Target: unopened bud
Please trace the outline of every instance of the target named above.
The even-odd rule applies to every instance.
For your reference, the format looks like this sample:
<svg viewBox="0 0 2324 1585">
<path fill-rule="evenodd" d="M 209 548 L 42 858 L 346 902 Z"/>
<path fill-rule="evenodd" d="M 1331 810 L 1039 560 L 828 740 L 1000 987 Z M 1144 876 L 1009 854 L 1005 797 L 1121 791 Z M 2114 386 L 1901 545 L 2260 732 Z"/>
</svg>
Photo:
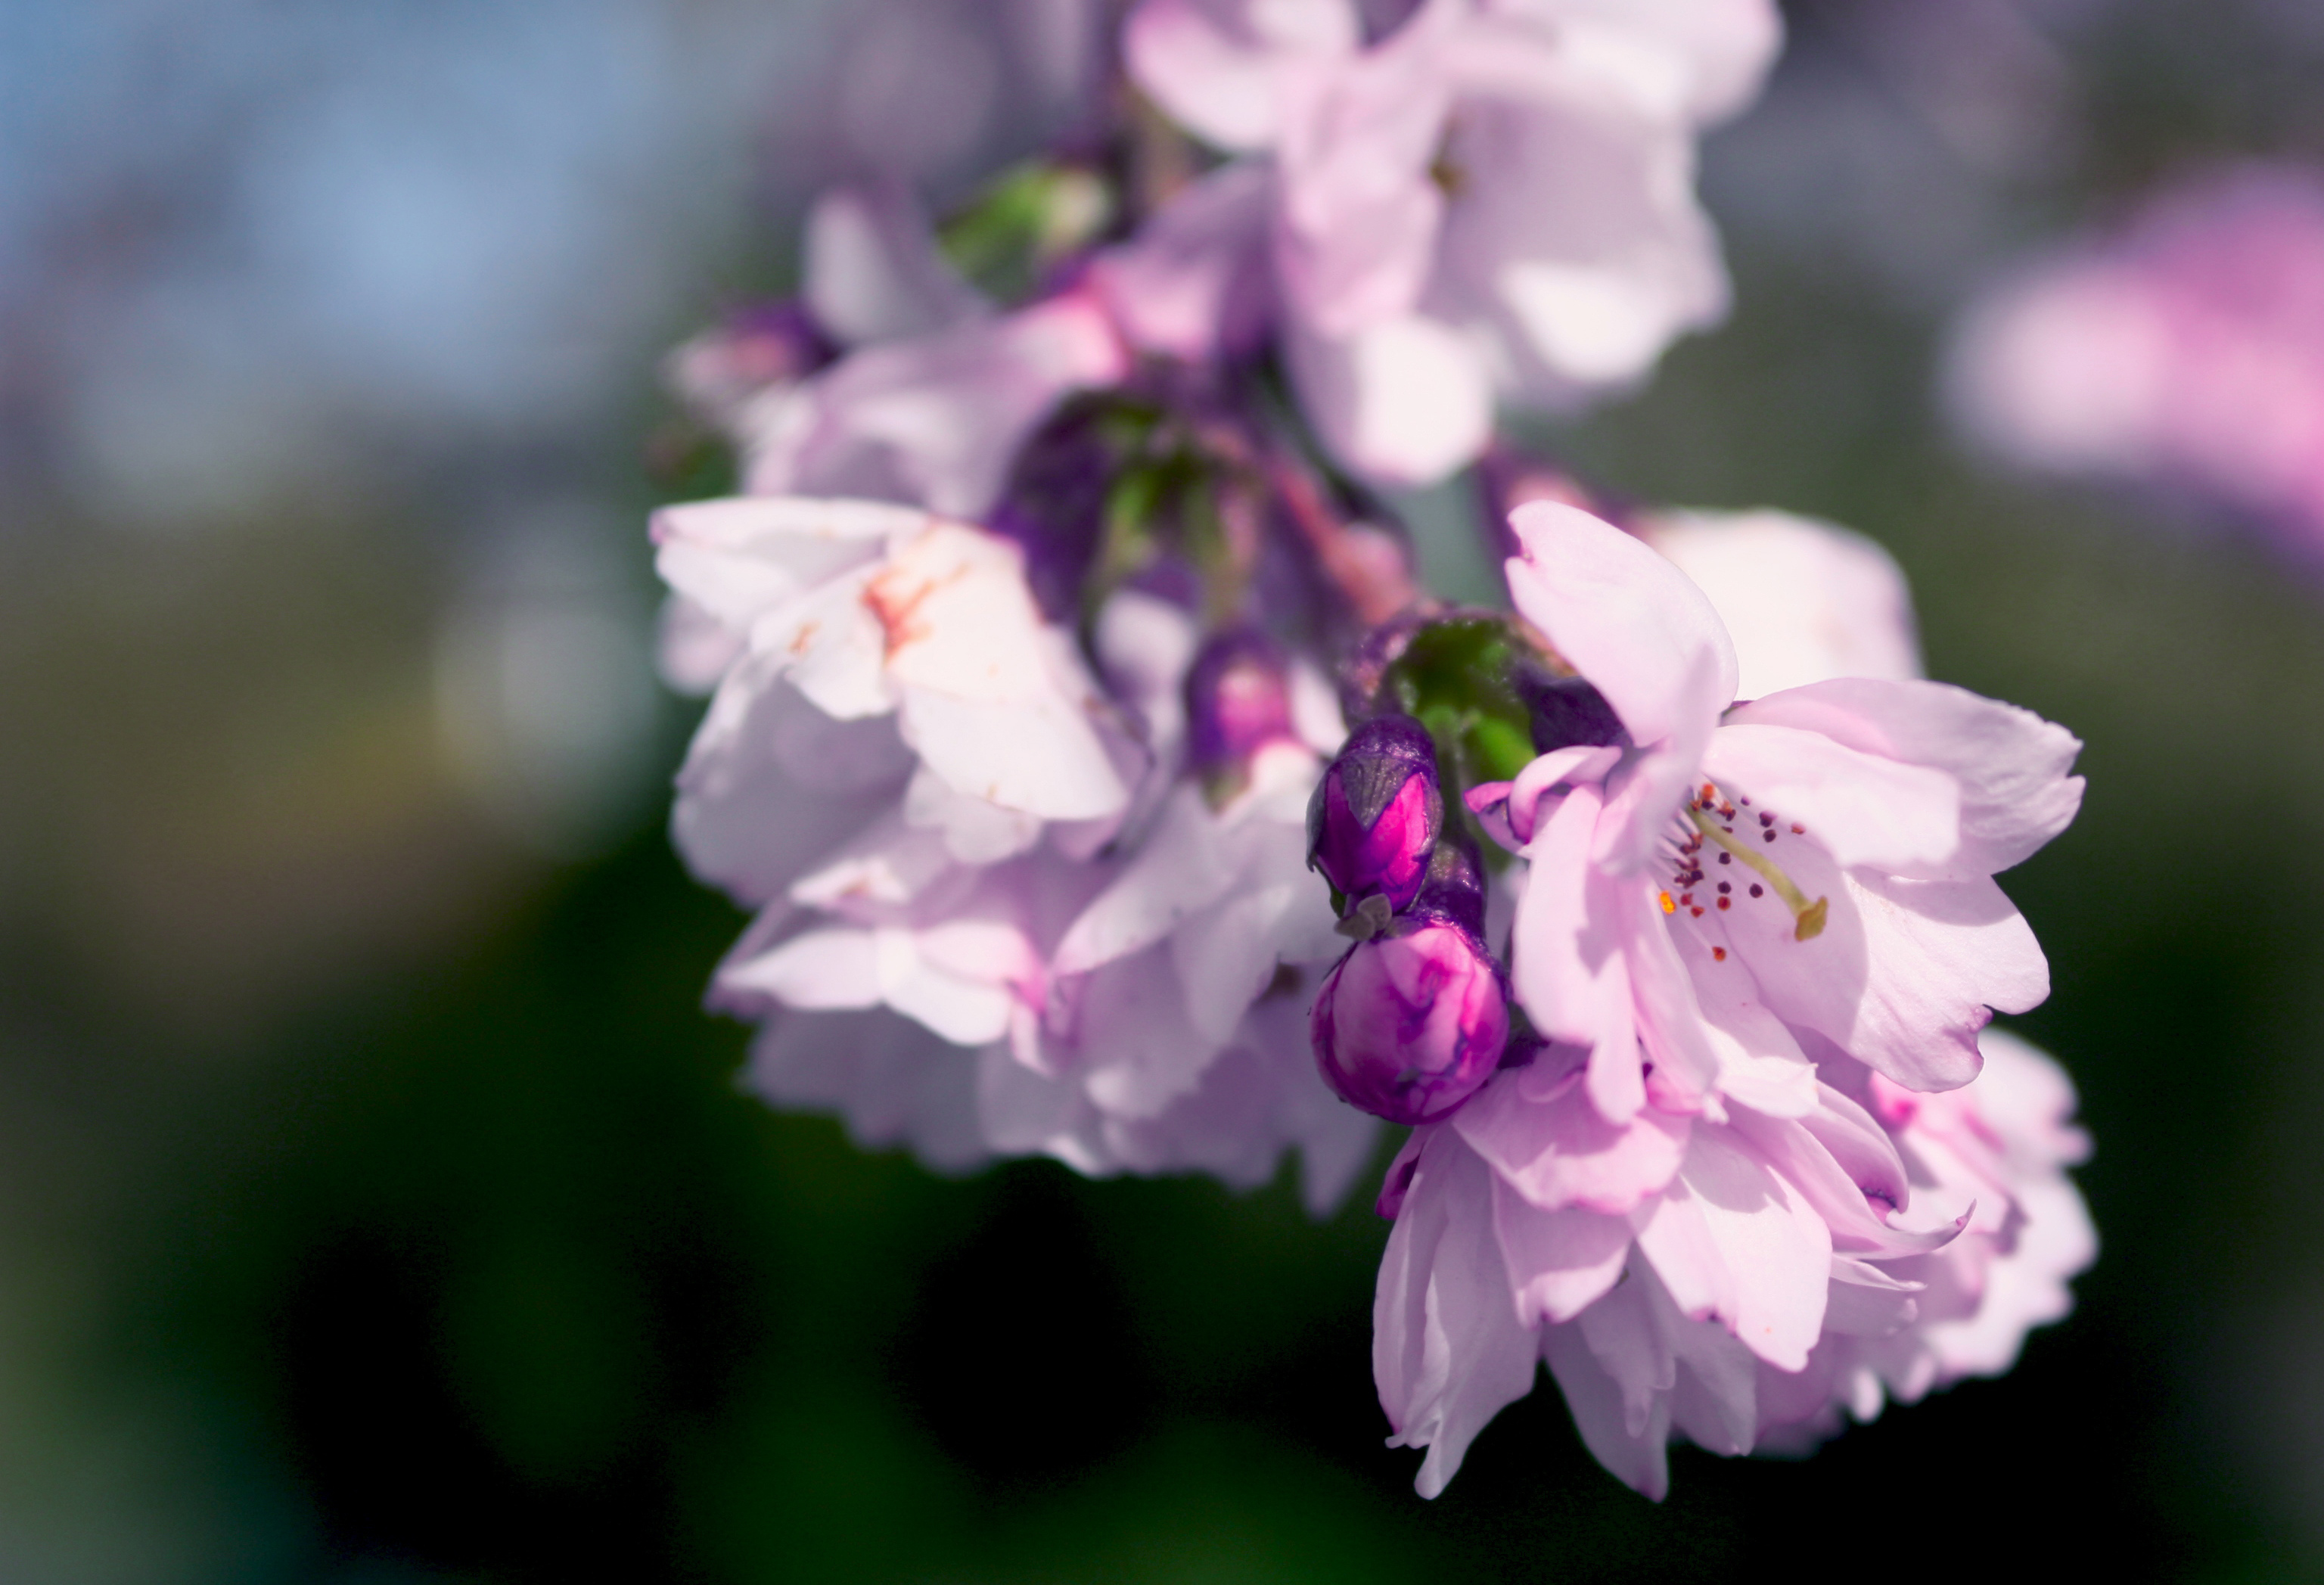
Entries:
<svg viewBox="0 0 2324 1585">
<path fill-rule="evenodd" d="M 1480 940 L 1484 934 L 1486 894 L 1484 872 L 1472 838 L 1461 825 L 1450 825 L 1432 854 L 1423 884 L 1407 911 L 1409 917 L 1454 925 Z"/>
<path fill-rule="evenodd" d="M 1311 1014 L 1311 1033 L 1320 1072 L 1333 1092 L 1354 1107 L 1393 1122 L 1412 1125 L 1438 1120 L 1454 1110 L 1492 1076 L 1508 1037 L 1508 1013 L 1501 973 L 1473 935 L 1452 923 L 1400 921 L 1397 928 L 1353 946 L 1327 976 Z"/>
<path fill-rule="evenodd" d="M 1204 642 L 1189 668 L 1185 684 L 1189 758 L 1195 773 L 1207 777 L 1236 774 L 1259 750 L 1277 740 L 1296 740 L 1289 699 L 1287 662 L 1279 646 L 1263 634 L 1247 630 L 1216 635 Z"/>
<path fill-rule="evenodd" d="M 1516 677 L 1516 690 L 1529 710 L 1532 743 L 1537 754 L 1572 746 L 1628 744 L 1630 740 L 1621 720 L 1596 687 L 1580 677 L 1554 677 L 1530 669 Z"/>
<path fill-rule="evenodd" d="M 1411 903 L 1424 883 L 1444 816 L 1434 742 L 1425 728 L 1409 717 L 1390 715 L 1363 723 L 1326 771 L 1310 802 L 1308 816 L 1309 862 L 1342 895 L 1355 901 L 1374 894 L 1385 895 L 1395 911 Z"/>
<path fill-rule="evenodd" d="M 750 304 L 730 312 L 721 325 L 683 344 L 669 355 L 664 373 L 672 392 L 706 422 L 723 423 L 733 419 L 745 402 L 761 391 L 802 380 L 831 361 L 837 351 L 807 309 L 793 299 Z"/>
</svg>

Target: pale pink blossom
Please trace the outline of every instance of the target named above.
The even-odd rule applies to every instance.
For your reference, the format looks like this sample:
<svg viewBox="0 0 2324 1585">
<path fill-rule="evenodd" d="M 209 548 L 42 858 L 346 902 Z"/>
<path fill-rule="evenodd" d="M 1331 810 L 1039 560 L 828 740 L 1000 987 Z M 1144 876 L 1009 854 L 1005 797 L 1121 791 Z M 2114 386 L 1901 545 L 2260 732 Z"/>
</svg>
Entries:
<svg viewBox="0 0 2324 1585">
<path fill-rule="evenodd" d="M 1275 293 L 1265 240 L 1274 189 L 1268 170 L 1256 163 L 1228 164 L 1197 180 L 1148 218 L 1133 238 L 1101 253 L 1090 265 L 1088 283 L 1105 303 L 1126 343 L 1144 352 L 1195 363 L 1247 355 L 1263 344 L 1274 320 Z"/>
<path fill-rule="evenodd" d="M 1695 136 L 1748 99 L 1779 41 L 1779 17 L 1766 0 L 1679 0 L 1646 6 L 1609 6 L 1584 0 L 1428 0 L 1387 38 L 1368 45 L 1348 0 L 1142 0 L 1124 37 L 1137 82 L 1184 125 L 1222 148 L 1265 158 L 1274 188 L 1266 243 L 1273 262 L 1288 362 L 1313 424 L 1346 463 L 1386 483 L 1425 483 L 1470 461 L 1487 443 L 1495 398 L 1563 408 L 1638 379 L 1675 336 L 1723 315 L 1727 290 L 1713 230 L 1692 195 Z M 1217 243 L 1222 253 L 1250 248 L 1249 235 Z"/>
<path fill-rule="evenodd" d="M 1843 1333 L 1830 1329 L 1800 1378 L 1758 1379 L 1762 1442 L 1797 1445 L 1839 1430 L 1843 1412 L 1861 1422 L 1877 1416 L 1885 1396 L 1904 1405 L 1964 1378 L 2003 1375 L 2014 1366 L 2029 1329 L 2062 1319 L 2073 1306 L 2068 1282 L 2094 1261 L 2098 1245 L 2086 1206 L 2063 1169 L 2088 1158 L 2089 1139 L 2071 1120 L 2076 1100 L 2070 1080 L 2052 1058 L 2006 1031 L 1988 1029 L 1981 1038 L 1987 1064 L 1975 1084 L 1940 1095 L 1914 1094 L 1867 1072 L 1848 1075 L 1862 1087 L 1868 1109 L 1893 1137 L 1916 1191 L 1975 1206 L 1963 1234 L 1938 1250 L 1882 1264 L 1888 1277 L 1909 1287 L 1912 1313 L 1891 1331 L 1871 1324 Z"/>
<path fill-rule="evenodd" d="M 1038 1073 L 1019 1062 L 1005 1041 L 967 1051 L 891 1010 L 781 1013 L 767 1020 L 752 1048 L 749 1078 L 753 1090 L 774 1105 L 836 1113 L 862 1146 L 906 1148 L 937 1170 L 964 1171 L 1001 1156 L 1048 1155 L 1090 1175 L 1203 1171 L 1235 1187 L 1255 1188 L 1276 1176 L 1286 1146 L 1299 1151 L 1302 1200 L 1319 1216 L 1338 1205 L 1372 1153 L 1379 1124 L 1339 1101 L 1316 1078 L 1305 1048 L 1302 999 L 1273 997 L 1253 1007 L 1230 1043 L 1204 1064 L 1194 1086 L 1156 1112 L 1138 1115 L 1102 1105 L 1085 1082 Z"/>
<path fill-rule="evenodd" d="M 1627 524 L 1702 590 L 1729 633 L 1738 659 L 1738 696 L 1748 699 L 1840 676 L 1902 679 L 1922 676 L 1914 613 L 1904 579 L 1894 558 L 1877 543 L 1846 528 L 1768 508 L 1742 511 L 1663 509 L 1639 513 Z"/>
<path fill-rule="evenodd" d="M 1510 966 L 1517 994 L 1544 1034 L 1593 1047 L 1591 1090 L 1609 1119 L 1628 1118 L 1645 1099 L 1638 1052 L 1644 1047 L 1656 1089 L 1683 1101 L 1712 1093 L 1729 1071 L 1793 1072 L 1804 1060 L 1786 1028 L 1809 1030 L 1914 1089 L 1957 1088 L 1977 1073 L 1975 1035 L 1994 1010 L 2022 1011 L 2047 995 L 2047 965 L 2025 923 L 1991 880 L 2062 831 L 2079 807 L 2082 782 L 2066 774 L 2080 743 L 2041 718 L 1947 686 L 1914 679 L 1838 677 L 1735 705 L 1738 668 L 1732 642 L 1707 597 L 1670 563 L 1638 540 L 1573 508 L 1539 502 L 1513 519 L 1527 554 L 1508 564 L 1516 604 L 1621 719 L 1627 743 L 1572 745 L 1542 756 L 1515 781 L 1471 795 L 1529 862 Z"/>
<path fill-rule="evenodd" d="M 1961 425 L 2002 456 L 2050 471 L 2183 485 L 2264 516 L 2311 548 L 2324 545 L 2324 182 L 2311 170 L 2264 164 L 2213 173 L 2155 198 L 2121 235 L 2072 244 L 1990 290 L 1964 318 L 1950 353 L 1948 396 Z"/>
<path fill-rule="evenodd" d="M 820 195 L 808 211 L 803 237 L 801 289 L 798 298 L 746 308 L 676 347 L 663 364 L 665 384 L 699 419 L 739 442 L 764 422 L 760 410 L 843 353 L 884 342 L 935 334 L 992 316 L 994 307 L 965 281 L 943 256 L 927 215 L 910 192 L 893 183 L 836 187 Z"/>
<path fill-rule="evenodd" d="M 752 494 L 841 494 L 912 502 L 962 518 L 980 518 L 994 504 L 1018 448 L 1064 398 L 1077 391 L 1115 384 L 1130 372 L 1129 355 L 1104 306 L 1088 291 L 1074 290 L 997 318 L 972 321 L 936 334 L 871 345 L 779 395 L 753 413 L 744 446 L 745 485 Z"/>
<path fill-rule="evenodd" d="M 1837 1404 L 1867 1415 L 1867 1380 L 1905 1398 L 1964 1370 L 2000 1368 L 2027 1326 L 2061 1313 L 2063 1276 L 2088 1261 L 2086 1222 L 2058 1170 L 2078 1149 L 2061 1080 L 2007 1041 L 1995 1083 L 1979 1086 L 1979 1033 L 1995 1009 L 2024 1010 L 2047 992 L 2040 949 L 1990 879 L 2061 830 L 2080 805 L 2071 736 L 2025 713 L 1917 679 L 1828 677 L 1735 705 L 1738 658 L 1711 600 L 1648 545 L 1570 506 L 1537 502 L 1514 514 L 1523 554 L 1508 565 L 1517 606 L 1618 718 L 1567 707 L 1557 718 L 1591 728 L 1470 801 L 1525 862 L 1511 938 L 1511 982 L 1534 1027 L 1553 1043 L 1407 1144 L 1383 1200 L 1397 1220 L 1376 1307 L 1376 1374 L 1398 1442 L 1428 1448 L 1420 1488 L 1440 1490 L 1477 1431 L 1549 1360 L 1591 1448 L 1622 1479 L 1659 1497 L 1672 1434 L 1722 1452 L 1747 1452 L 1771 1431 L 1807 1438 L 1836 1424 Z M 1917 1333 L 1921 1293 L 1944 1295 Z M 1750 579 L 1713 578 L 1748 597 Z"/>
<path fill-rule="evenodd" d="M 1580 1082 L 1583 1056 L 1554 1047 L 1526 1072 L 1504 1074 L 1449 1122 L 1417 1130 L 1392 1170 L 1384 1204 L 1396 1217 L 1375 1305 L 1375 1370 L 1397 1444 L 1427 1448 L 1417 1485 L 1432 1497 L 1455 1474 L 1470 1442 L 1499 1409 L 1532 1389 L 1536 1360 L 1548 1362 L 1586 1443 L 1609 1471 L 1654 1498 L 1667 1491 L 1666 1443 L 1680 1436 L 1719 1454 L 1804 1450 L 1842 1425 L 1963 1378 L 2008 1369 L 2029 1328 L 2062 1317 L 2072 1303 L 2065 1285 L 2096 1253 L 2086 1210 L 2062 1169 L 2085 1156 L 2088 1142 L 2070 1123 L 2073 1092 L 2054 1063 L 2006 1034 L 1987 1031 L 1987 1067 L 1974 1084 L 1941 1096 L 1911 1095 L 1835 1055 L 1823 1071 L 1874 1092 L 1870 1109 L 1824 1083 L 1812 1110 L 1789 1120 L 1732 1105 L 1722 1120 L 1646 1110 L 1620 1128 L 1600 1116 Z"/>
<path fill-rule="evenodd" d="M 1026 586 L 1020 553 L 994 535 L 914 508 L 868 502 L 739 498 L 666 508 L 654 520 L 658 569 L 669 586 L 737 638 L 742 652 L 724 675 L 680 771 L 673 828 L 680 850 L 698 874 L 754 905 L 779 898 L 807 864 L 884 822 L 955 861 L 989 862 L 1032 848 L 1054 826 L 1056 839 L 1085 852 L 1119 824 L 1142 762 L 1137 746 L 1108 725 L 1106 708 L 1068 633 L 1044 622 Z"/>
<path fill-rule="evenodd" d="M 798 298 L 745 309 L 675 348 L 664 362 L 664 382 L 696 418 L 747 451 L 798 401 L 798 389 L 846 352 L 927 336 L 991 319 L 995 310 L 943 258 L 927 217 L 912 195 L 895 183 L 834 188 L 819 197 L 809 211 L 805 230 L 802 290 Z M 672 592 L 662 612 L 657 663 L 666 683 L 681 693 L 707 694 L 741 653 L 740 636 L 681 593 Z"/>
<path fill-rule="evenodd" d="M 908 191 L 888 184 L 833 189 L 810 211 L 805 240 L 803 290 L 789 315 L 839 356 L 826 364 L 775 356 L 757 319 L 696 339 L 674 354 L 669 372 L 681 394 L 737 444 L 750 494 L 842 496 L 899 502 L 967 519 L 981 519 L 992 505 L 1019 446 L 1060 401 L 1076 391 L 1117 383 L 1130 370 L 1130 354 L 1106 300 L 1091 290 L 1068 290 L 1004 314 L 965 282 L 941 253 L 927 217 Z"/>
</svg>

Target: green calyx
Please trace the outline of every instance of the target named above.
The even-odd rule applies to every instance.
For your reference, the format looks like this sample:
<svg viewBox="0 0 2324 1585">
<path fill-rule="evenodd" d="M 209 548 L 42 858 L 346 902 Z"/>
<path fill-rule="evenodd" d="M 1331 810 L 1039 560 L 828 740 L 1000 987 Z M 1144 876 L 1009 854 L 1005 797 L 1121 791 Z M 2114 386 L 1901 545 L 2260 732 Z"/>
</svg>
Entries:
<svg viewBox="0 0 2324 1585">
<path fill-rule="evenodd" d="M 1457 612 L 1417 628 L 1381 673 L 1375 698 L 1379 705 L 1402 711 L 1420 721 L 1434 739 L 1447 808 L 1476 828 L 1467 806 L 1465 794 L 1482 784 L 1512 779 L 1535 758 L 1530 709 L 1516 686 L 1520 671 L 1545 665 L 1536 648 L 1509 617 L 1495 612 Z M 1481 845 L 1488 862 L 1499 865 L 1506 857 L 1489 842 Z"/>
<path fill-rule="evenodd" d="M 1035 161 L 1007 170 L 938 227 L 938 243 L 947 260 L 969 281 L 1003 302 L 1019 300 L 1036 290 L 1047 267 L 1100 236 L 1113 219 L 1117 203 L 1110 185 L 1095 172 L 1079 165 Z"/>
<path fill-rule="evenodd" d="M 1173 556 L 1194 572 L 1203 591 L 1204 620 L 1213 626 L 1231 621 L 1240 611 L 1258 555 L 1267 506 L 1262 487 L 1248 469 L 1212 453 L 1197 433 L 1156 412 L 1133 447 L 1128 445 L 1105 498 L 1101 539 L 1085 594 L 1085 612 L 1092 616 L 1115 589 L 1159 560 Z"/>
</svg>

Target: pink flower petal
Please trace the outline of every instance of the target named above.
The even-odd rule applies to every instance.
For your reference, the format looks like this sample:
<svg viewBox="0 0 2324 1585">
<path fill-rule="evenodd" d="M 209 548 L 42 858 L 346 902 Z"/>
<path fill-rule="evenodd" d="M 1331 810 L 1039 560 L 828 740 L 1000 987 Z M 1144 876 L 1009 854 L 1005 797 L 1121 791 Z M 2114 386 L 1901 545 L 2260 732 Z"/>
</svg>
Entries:
<svg viewBox="0 0 2324 1585">
<path fill-rule="evenodd" d="M 1130 243 L 1102 253 L 1092 267 L 1090 281 L 1132 346 L 1191 362 L 1248 353 L 1266 336 L 1275 292 L 1268 253 L 1268 219 L 1274 190 L 1272 173 L 1262 162 L 1231 164 L 1193 184 L 1149 218 Z"/>
<path fill-rule="evenodd" d="M 1416 1486 L 1422 1497 L 1437 1496 L 1457 1470 L 1470 1444 L 1499 1409 L 1532 1390 L 1536 1359 L 1535 1335 L 1517 1322 L 1507 1268 L 1491 1228 L 1491 1176 L 1484 1164 L 1449 1131 L 1438 1129 L 1425 1147 L 1382 1260 L 1374 1304 L 1373 1364 L 1381 1403 L 1395 1433 L 1390 1445 L 1428 1448 Z"/>
<path fill-rule="evenodd" d="M 1945 882 L 1900 880 L 1840 869 L 1812 842 L 1785 842 L 1771 849 L 1803 894 L 1827 903 L 1825 928 L 1808 941 L 1799 941 L 1791 911 L 1770 894 L 1685 924 L 1740 957 L 1756 981 L 1765 1005 L 1785 1022 L 1814 1031 L 1911 1090 L 1950 1090 L 1969 1082 L 1979 1069 L 1977 1036 L 1994 1010 L 2024 1011 L 2048 994 L 2047 963 L 2023 917 L 1991 880 Z"/>
<path fill-rule="evenodd" d="M 1625 1122 L 1610 1122 L 1600 1114 L 1585 1087 L 1568 1088 L 1550 1100 L 1527 1100 L 1515 1074 L 1500 1074 L 1451 1119 L 1451 1125 L 1514 1192 L 1545 1212 L 1571 1207 L 1609 1214 L 1625 1214 L 1666 1186 L 1680 1166 L 1689 1135 L 1689 1119 L 1645 1108 Z"/>
<path fill-rule="evenodd" d="M 818 327 L 845 346 L 931 334 L 991 314 L 992 306 L 959 276 L 939 250 L 929 218 L 908 191 L 894 186 L 832 189 L 818 198 L 808 215 L 804 240 L 804 299 Z"/>
<path fill-rule="evenodd" d="M 1605 697 L 1641 747 L 1695 728 L 1705 707 L 1714 713 L 1732 700 L 1738 667 L 1730 641 L 1709 600 L 1671 564 L 1640 541 L 1593 516 L 1561 502 L 1537 502 L 1517 508 L 1510 520 L 1526 553 L 1507 563 L 1512 594 L 1517 608 Z M 1711 658 L 1707 678 L 1697 672 L 1705 656 Z"/>
<path fill-rule="evenodd" d="M 1359 18 L 1345 0 L 1141 0 L 1124 27 L 1123 51 L 1132 79 L 1176 121 L 1223 149 L 1258 149 L 1276 136 L 1280 75 L 1287 61 L 1310 54 L 1329 58 L 1351 52 L 1360 41 Z"/>
<path fill-rule="evenodd" d="M 2022 862 L 2064 829 L 2079 810 L 2084 781 L 2067 773 L 2081 745 L 2070 733 L 2034 714 L 1944 684 L 1925 681 L 1840 678 L 1776 694 L 1738 708 L 1729 719 L 1735 724 L 1788 726 L 1816 733 L 1867 754 L 1939 769 L 1960 784 L 1960 847 L 1948 861 L 1896 871 L 1923 879 L 1960 880 L 1996 873 Z"/>
<path fill-rule="evenodd" d="M 1640 1217 L 1638 1242 L 1683 1313 L 1693 1319 L 1718 1318 L 1752 1352 L 1780 1369 L 1802 1369 L 1821 1330 L 1832 1244 L 1826 1224 L 1794 1191 L 1726 1130 L 1697 1127 L 1691 1137 L 1685 1160 L 1673 1186 Z"/>
<path fill-rule="evenodd" d="M 1543 1332 L 1543 1351 L 1585 1444 L 1608 1470 L 1651 1499 L 1660 1501 L 1668 1492 L 1667 1444 L 1670 1432 L 1671 1394 L 1676 1383 L 1676 1362 L 1647 1313 L 1640 1281 L 1625 1282 L 1573 1323 L 1548 1328 Z"/>
<path fill-rule="evenodd" d="M 1762 817 L 1804 824 L 1842 867 L 1870 866 L 1890 873 L 1923 873 L 1949 869 L 1960 845 L 1960 791 L 1956 779 L 1943 770 L 1861 752 L 1814 731 L 1764 724 L 1729 723 L 1713 733 L 1702 760 L 1702 772 L 1730 797 L 1748 794 Z"/>
<path fill-rule="evenodd" d="M 1911 600 L 1902 572 L 1886 550 L 1862 536 L 1824 522 L 1779 511 L 1741 512 L 1658 511 L 1647 517 L 1644 537 L 1702 588 L 1719 612 L 1738 651 L 1739 696 L 1752 698 L 1844 675 L 1910 679 L 1922 672 Z"/>
<path fill-rule="evenodd" d="M 1415 486 L 1436 482 L 1480 455 L 1490 433 L 1492 400 L 1487 372 L 1473 348 L 1453 331 L 1427 318 L 1406 317 L 1385 320 L 1342 338 L 1328 338 L 1294 324 L 1286 332 L 1288 361 L 1307 416 L 1333 456 L 1368 478 L 1390 486 Z"/>
<path fill-rule="evenodd" d="M 916 529 L 927 519 L 918 509 L 863 501 L 736 497 L 666 506 L 653 514 L 650 531 L 656 548 L 656 571 L 672 589 L 733 631 L 744 633 L 760 616 L 847 569 L 876 559 L 886 540 Z"/>
<path fill-rule="evenodd" d="M 1604 1295 L 1618 1278 L 1634 1238 L 1628 1221 L 1624 1216 L 1601 1214 L 1576 1207 L 1547 1212 L 1526 1202 L 1502 1178 L 1495 1177 L 1492 1211 L 1495 1231 L 1514 1289 L 1518 1320 L 1526 1327 L 1571 1321 Z"/>
</svg>

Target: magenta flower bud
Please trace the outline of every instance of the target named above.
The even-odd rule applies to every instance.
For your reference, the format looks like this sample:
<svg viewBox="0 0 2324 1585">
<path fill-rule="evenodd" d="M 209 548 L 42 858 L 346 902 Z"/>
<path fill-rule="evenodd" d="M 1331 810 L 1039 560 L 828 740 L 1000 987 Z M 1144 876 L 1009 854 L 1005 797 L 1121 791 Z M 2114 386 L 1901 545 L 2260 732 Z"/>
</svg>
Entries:
<svg viewBox="0 0 2324 1585">
<path fill-rule="evenodd" d="M 1459 825 L 1450 826 L 1432 854 L 1422 886 L 1406 912 L 1408 919 L 1452 924 L 1480 942 L 1484 935 L 1486 898 L 1484 874 L 1473 839 Z"/>
<path fill-rule="evenodd" d="M 1311 1013 L 1311 1034 L 1320 1072 L 1335 1094 L 1360 1110 L 1398 1124 L 1434 1121 L 1456 1110 L 1496 1072 L 1509 1034 L 1508 1010 L 1501 972 L 1473 935 L 1452 923 L 1425 922 L 1411 929 L 1400 926 L 1356 945 L 1329 973 Z"/>
<path fill-rule="evenodd" d="M 1378 717 L 1359 726 L 1316 788 L 1308 809 L 1309 864 L 1351 903 L 1374 895 L 1385 896 L 1391 912 L 1404 909 L 1421 890 L 1444 817 L 1433 741 L 1420 723 L 1404 715 Z"/>
<path fill-rule="evenodd" d="M 1202 775 L 1233 772 L 1268 742 L 1297 737 L 1291 720 L 1286 661 L 1279 647 L 1261 633 L 1246 630 L 1217 635 L 1205 641 L 1190 667 L 1185 684 L 1188 749 L 1193 768 Z"/>
</svg>

